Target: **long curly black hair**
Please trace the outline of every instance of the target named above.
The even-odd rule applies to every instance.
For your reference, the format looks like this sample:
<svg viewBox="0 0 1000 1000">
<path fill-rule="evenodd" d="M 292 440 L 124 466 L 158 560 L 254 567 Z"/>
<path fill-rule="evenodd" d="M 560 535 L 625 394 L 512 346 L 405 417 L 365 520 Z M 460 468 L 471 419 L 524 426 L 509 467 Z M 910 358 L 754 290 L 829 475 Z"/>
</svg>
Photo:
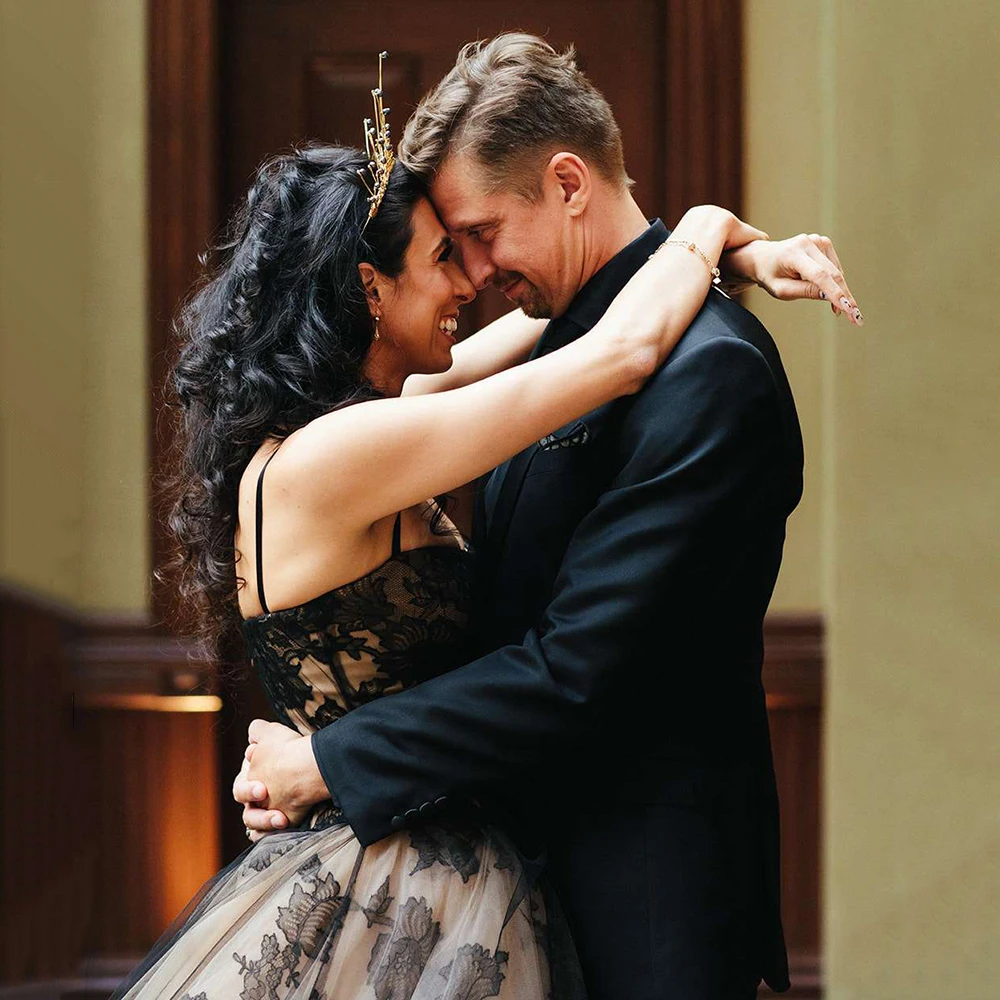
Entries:
<svg viewBox="0 0 1000 1000">
<path fill-rule="evenodd" d="M 180 622 L 218 653 L 223 639 L 238 623 L 237 589 L 246 582 L 235 573 L 238 485 L 250 459 L 268 437 L 282 439 L 315 418 L 341 406 L 380 395 L 361 371 L 375 332 L 357 265 L 366 261 L 391 279 L 401 274 L 412 233 L 412 210 L 427 188 L 398 162 L 376 216 L 368 222 L 367 190 L 357 172 L 367 166 L 366 153 L 354 148 L 308 145 L 271 159 L 260 167 L 245 200 L 228 225 L 222 242 L 200 258 L 205 274 L 173 323 L 179 352 L 166 387 L 166 400 L 177 412 L 177 471 L 167 486 L 168 526 L 176 545 L 175 555 L 157 575 L 158 582 L 178 588 Z"/>
</svg>

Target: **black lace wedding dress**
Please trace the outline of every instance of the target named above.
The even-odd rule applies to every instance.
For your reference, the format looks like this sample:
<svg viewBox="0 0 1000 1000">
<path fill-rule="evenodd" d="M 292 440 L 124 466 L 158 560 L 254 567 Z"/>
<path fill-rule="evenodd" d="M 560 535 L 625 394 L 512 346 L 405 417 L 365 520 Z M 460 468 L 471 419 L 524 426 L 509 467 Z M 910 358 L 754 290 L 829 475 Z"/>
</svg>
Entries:
<svg viewBox="0 0 1000 1000">
<path fill-rule="evenodd" d="M 488 997 L 533 1000 L 582 996 L 572 948 L 543 888 L 533 883 L 515 850 L 500 831 L 483 824 L 428 825 L 397 833 L 363 848 L 329 802 L 316 807 L 300 827 L 267 835 L 207 882 L 114 997 L 156 1000 L 477 1000 Z M 292 608 L 267 613 L 259 569 L 262 468 L 257 485 L 258 586 L 264 614 L 244 621 L 246 645 L 277 717 L 304 735 L 330 724 L 360 704 L 394 693 L 465 661 L 470 593 L 469 553 L 456 531 L 453 543 L 400 551 L 398 517 L 391 559 L 361 578 Z"/>
</svg>

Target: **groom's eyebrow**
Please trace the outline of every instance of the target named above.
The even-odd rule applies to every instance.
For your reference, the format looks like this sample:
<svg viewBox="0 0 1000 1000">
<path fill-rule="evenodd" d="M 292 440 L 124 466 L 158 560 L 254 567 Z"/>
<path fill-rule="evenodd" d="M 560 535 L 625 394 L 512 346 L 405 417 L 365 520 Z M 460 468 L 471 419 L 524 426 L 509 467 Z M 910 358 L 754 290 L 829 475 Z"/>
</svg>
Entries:
<svg viewBox="0 0 1000 1000">
<path fill-rule="evenodd" d="M 493 218 L 488 219 L 476 220 L 465 222 L 464 220 L 452 228 L 454 232 L 467 233 L 473 230 L 486 228 L 494 224 L 496 220 Z"/>
</svg>

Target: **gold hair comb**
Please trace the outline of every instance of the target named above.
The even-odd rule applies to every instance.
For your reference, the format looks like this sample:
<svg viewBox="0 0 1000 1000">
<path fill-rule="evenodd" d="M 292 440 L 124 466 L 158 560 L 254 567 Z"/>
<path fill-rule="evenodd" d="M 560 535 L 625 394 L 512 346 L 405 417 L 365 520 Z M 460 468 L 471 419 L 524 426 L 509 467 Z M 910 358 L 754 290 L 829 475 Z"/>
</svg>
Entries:
<svg viewBox="0 0 1000 1000">
<path fill-rule="evenodd" d="M 367 169 L 368 177 L 365 168 L 357 170 L 358 174 L 369 193 L 369 213 L 365 226 L 376 214 L 386 191 L 395 159 L 390 137 L 390 128 L 386 117 L 391 109 L 383 106 L 383 62 L 389 53 L 384 51 L 379 54 L 379 87 L 371 91 L 374 108 L 374 120 L 365 118 L 364 125 L 366 150 L 369 158 Z"/>
</svg>

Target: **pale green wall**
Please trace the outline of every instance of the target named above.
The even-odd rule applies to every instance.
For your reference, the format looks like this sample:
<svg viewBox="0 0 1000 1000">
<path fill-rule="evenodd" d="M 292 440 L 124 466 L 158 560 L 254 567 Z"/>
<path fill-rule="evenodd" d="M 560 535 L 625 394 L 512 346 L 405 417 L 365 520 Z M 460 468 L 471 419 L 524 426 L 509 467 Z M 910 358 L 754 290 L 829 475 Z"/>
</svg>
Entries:
<svg viewBox="0 0 1000 1000">
<path fill-rule="evenodd" d="M 763 310 L 779 330 L 806 426 L 812 496 L 798 519 L 779 596 L 784 607 L 820 605 L 831 623 L 826 732 L 826 942 L 829 994 L 835 1000 L 993 1000 L 1000 995 L 1000 491 L 1000 344 L 991 276 L 1000 221 L 1000 120 L 997 109 L 1000 4 L 970 0 L 945 4 L 899 0 L 747 0 L 747 91 L 749 216 L 773 232 L 815 227 L 836 239 L 868 323 L 861 333 L 824 320 L 815 331 L 807 305 Z"/>
<path fill-rule="evenodd" d="M 0 578 L 94 611 L 142 610 L 147 604 L 146 440 L 145 3 L 135 0 L 0 0 Z"/>
</svg>

